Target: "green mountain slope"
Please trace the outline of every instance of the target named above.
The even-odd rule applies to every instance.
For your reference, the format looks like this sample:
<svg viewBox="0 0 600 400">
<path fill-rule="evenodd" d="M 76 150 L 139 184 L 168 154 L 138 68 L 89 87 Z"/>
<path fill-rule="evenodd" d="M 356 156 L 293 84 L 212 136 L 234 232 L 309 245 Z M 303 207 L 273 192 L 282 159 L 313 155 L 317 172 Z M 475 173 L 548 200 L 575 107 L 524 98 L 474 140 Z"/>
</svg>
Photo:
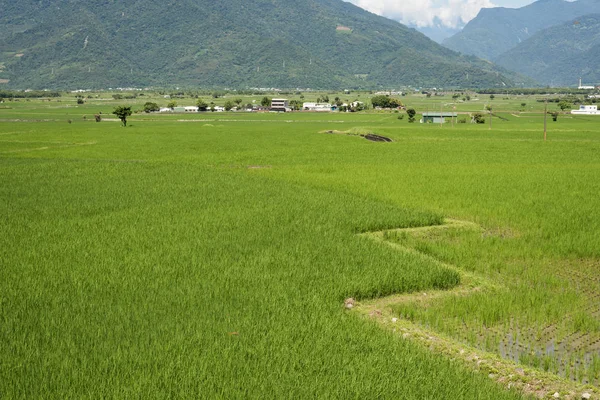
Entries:
<svg viewBox="0 0 600 400">
<path fill-rule="evenodd" d="M 560 0 L 541 0 L 519 9 L 497 8 L 482 9 L 476 18 L 469 22 L 462 31 L 447 39 L 443 43 L 446 47 L 465 54 L 470 54 L 485 59 L 491 60 L 521 43 L 539 31 L 571 20 L 579 16 L 594 13 L 600 13 L 600 0 L 580 0 L 572 2 Z"/>
<path fill-rule="evenodd" d="M 542 83 L 550 85 L 556 85 L 571 86 L 577 83 L 580 77 L 589 84 L 600 84 L 600 13 L 581 17 L 564 24 L 541 31 L 519 45 L 496 58 L 497 63 L 511 69 L 536 78 Z"/>
<path fill-rule="evenodd" d="M 9 80 L 4 86 L 20 88 L 101 87 L 163 85 L 189 85 L 243 87 L 375 87 L 395 85 L 434 86 L 483 86 L 512 85 L 516 78 L 513 74 L 473 57 L 462 56 L 435 43 L 413 29 L 367 12 L 342 0 L 299 0 L 292 2 L 269 0 L 215 2 L 204 0 L 180 0 L 176 2 L 158 2 L 135 0 L 125 3 L 115 1 L 39 0 L 0 0 L 0 25 L 4 27 L 0 35 L 0 79 Z"/>
</svg>

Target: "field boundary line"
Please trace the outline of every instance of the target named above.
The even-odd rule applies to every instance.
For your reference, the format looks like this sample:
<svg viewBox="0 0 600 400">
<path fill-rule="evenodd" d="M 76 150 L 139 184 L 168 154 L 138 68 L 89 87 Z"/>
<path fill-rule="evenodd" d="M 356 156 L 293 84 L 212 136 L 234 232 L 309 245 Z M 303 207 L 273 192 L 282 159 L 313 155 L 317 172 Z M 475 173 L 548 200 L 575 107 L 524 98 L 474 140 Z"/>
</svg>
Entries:
<svg viewBox="0 0 600 400">
<path fill-rule="evenodd" d="M 386 234 L 404 232 L 415 233 L 456 228 L 470 230 L 483 230 L 480 226 L 472 222 L 453 219 L 445 219 L 443 224 L 408 228 L 400 228 L 360 233 L 359 235 L 387 245 L 399 251 L 415 255 L 436 265 L 457 272 L 461 277 L 460 285 L 448 290 L 429 290 L 425 292 L 399 294 L 363 301 L 346 300 L 346 307 L 364 318 L 374 321 L 381 327 L 392 332 L 402 340 L 411 340 L 437 353 L 455 360 L 460 360 L 470 369 L 485 374 L 491 379 L 509 389 L 514 388 L 525 394 L 540 398 L 548 398 L 559 392 L 561 399 L 580 399 L 584 392 L 595 396 L 600 393 L 600 389 L 592 385 L 581 384 L 550 372 L 547 372 L 503 358 L 497 354 L 479 349 L 455 339 L 450 336 L 422 326 L 417 323 L 398 316 L 393 312 L 392 306 L 408 302 L 436 300 L 454 296 L 466 296 L 488 290 L 492 296 L 495 291 L 504 290 L 504 287 L 482 276 L 462 270 L 458 267 L 442 262 L 434 257 L 409 247 L 386 240 Z"/>
<path fill-rule="evenodd" d="M 55 146 L 46 146 L 35 148 L 19 149 L 0 152 L 0 154 L 11 154 L 28 152 L 41 151 L 53 149 L 57 149 L 75 147 L 89 146 L 97 144 L 97 142 L 87 142 L 85 143 L 74 143 Z"/>
</svg>

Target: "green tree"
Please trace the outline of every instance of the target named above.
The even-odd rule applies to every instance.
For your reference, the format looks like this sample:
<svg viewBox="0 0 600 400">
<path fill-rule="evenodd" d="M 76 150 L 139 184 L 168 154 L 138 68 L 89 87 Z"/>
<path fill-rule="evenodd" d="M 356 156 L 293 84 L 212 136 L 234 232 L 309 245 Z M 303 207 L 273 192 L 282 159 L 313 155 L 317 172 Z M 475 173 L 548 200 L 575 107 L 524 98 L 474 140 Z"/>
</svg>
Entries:
<svg viewBox="0 0 600 400">
<path fill-rule="evenodd" d="M 127 117 L 133 114 L 132 113 L 131 107 L 119 106 L 114 109 L 113 114 L 117 116 L 122 122 L 124 127 L 128 126 L 127 125 Z"/>
<path fill-rule="evenodd" d="M 485 123 L 485 119 L 482 113 L 476 112 L 478 113 L 474 113 L 472 119 L 475 123 L 479 124 L 483 124 Z"/>
<path fill-rule="evenodd" d="M 415 120 L 416 110 L 412 108 L 410 108 L 406 110 L 406 112 L 409 118 L 408 117 L 408 122 L 411 123 L 413 123 Z"/>
<path fill-rule="evenodd" d="M 160 108 L 157 103 L 151 102 L 146 102 L 143 107 L 143 111 L 147 113 L 158 111 L 160 110 Z"/>
<path fill-rule="evenodd" d="M 83 98 L 77 98 L 77 104 L 80 105 L 84 104 L 84 102 Z"/>
<path fill-rule="evenodd" d="M 494 100 L 495 96 L 494 94 L 491 94 L 489 98 L 491 99 L 489 100 Z"/>
<path fill-rule="evenodd" d="M 240 98 L 236 98 L 234 101 L 239 108 L 240 103 L 241 104 L 243 100 Z"/>
<path fill-rule="evenodd" d="M 289 106 L 295 111 L 297 111 L 301 109 L 303 104 L 301 101 L 297 100 L 292 100 L 289 102 Z"/>
<path fill-rule="evenodd" d="M 167 108 L 169 108 L 173 110 L 176 106 L 177 108 L 177 102 L 175 101 L 171 101 L 167 104 Z"/>
<path fill-rule="evenodd" d="M 265 96 L 265 97 L 262 98 L 261 102 L 261 106 L 266 107 L 270 107 L 271 105 L 271 99 Z"/>
<path fill-rule="evenodd" d="M 524 101 L 522 104 L 521 102 L 521 107 L 524 108 L 526 107 L 526 103 Z"/>
<path fill-rule="evenodd" d="M 199 99 L 196 103 L 197 108 L 198 106 L 199 111 L 207 111 L 207 110 L 209 106 L 203 99 Z"/>
<path fill-rule="evenodd" d="M 572 108 L 573 104 L 565 100 L 561 100 L 557 105 L 563 112 L 568 109 Z"/>
<path fill-rule="evenodd" d="M 229 111 L 235 106 L 233 101 L 229 100 L 227 100 L 224 105 L 225 110 L 228 111 Z"/>
</svg>

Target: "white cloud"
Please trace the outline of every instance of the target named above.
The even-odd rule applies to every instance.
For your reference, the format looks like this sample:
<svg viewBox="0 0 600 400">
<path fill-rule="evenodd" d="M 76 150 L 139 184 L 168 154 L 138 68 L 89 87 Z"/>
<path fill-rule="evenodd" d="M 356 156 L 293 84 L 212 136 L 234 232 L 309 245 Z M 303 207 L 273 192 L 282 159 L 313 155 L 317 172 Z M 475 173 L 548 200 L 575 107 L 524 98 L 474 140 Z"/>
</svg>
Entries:
<svg viewBox="0 0 600 400">
<path fill-rule="evenodd" d="M 397 20 L 403 23 L 423 27 L 436 25 L 436 16 L 442 26 L 454 28 L 462 26 L 477 15 L 481 8 L 495 7 L 496 5 L 490 0 L 406 0 L 402 1 L 394 0 L 348 0 L 352 3 L 373 13 Z"/>
</svg>

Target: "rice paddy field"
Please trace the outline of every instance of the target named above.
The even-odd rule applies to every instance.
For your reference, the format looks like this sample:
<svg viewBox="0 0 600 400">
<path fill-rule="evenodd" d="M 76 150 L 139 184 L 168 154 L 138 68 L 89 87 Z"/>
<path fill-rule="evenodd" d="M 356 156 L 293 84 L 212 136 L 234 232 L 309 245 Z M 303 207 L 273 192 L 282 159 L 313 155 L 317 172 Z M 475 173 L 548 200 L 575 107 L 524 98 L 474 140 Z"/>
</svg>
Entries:
<svg viewBox="0 0 600 400">
<path fill-rule="evenodd" d="M 600 398 L 600 117 L 560 115 L 557 122 L 548 119 L 548 140 L 543 142 L 543 103 L 516 99 L 495 99 L 493 124 L 412 124 L 390 112 L 338 113 L 263 113 L 133 114 L 126 129 L 109 112 L 126 101 L 92 99 L 78 108 L 73 100 L 4 102 L 0 108 L 0 398 L 298 398 L 515 399 L 526 397 Z M 441 101 L 409 96 L 404 101 L 421 111 L 439 109 Z M 459 112 L 481 111 L 487 102 L 475 100 L 455 106 Z M 359 135 L 369 133 L 385 136 L 393 142 L 370 142 Z M 92 116 L 102 110 L 105 119 L 97 124 Z"/>
</svg>

